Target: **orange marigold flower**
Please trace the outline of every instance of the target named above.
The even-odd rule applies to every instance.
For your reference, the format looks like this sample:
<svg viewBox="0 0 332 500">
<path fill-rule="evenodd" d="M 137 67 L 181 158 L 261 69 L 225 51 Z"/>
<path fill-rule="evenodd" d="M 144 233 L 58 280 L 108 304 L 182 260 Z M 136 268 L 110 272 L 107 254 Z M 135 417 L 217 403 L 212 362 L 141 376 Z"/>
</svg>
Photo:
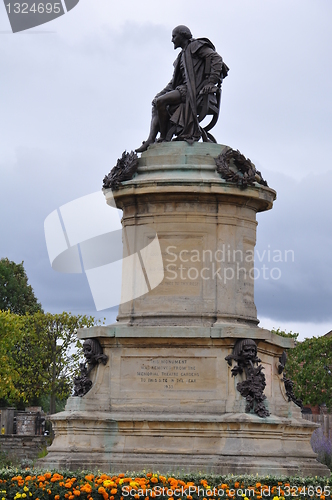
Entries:
<svg viewBox="0 0 332 500">
<path fill-rule="evenodd" d="M 240 484 L 238 481 L 234 483 L 234 487 L 237 488 L 239 488 Z"/>
<path fill-rule="evenodd" d="M 125 476 L 125 474 L 124 473 L 120 473 L 118 476 L 118 478 L 124 478 Z"/>
<path fill-rule="evenodd" d="M 74 489 L 73 492 L 74 496 L 80 496 L 81 493 L 80 490 L 78 490 Z"/>
<path fill-rule="evenodd" d="M 117 493 L 117 489 L 116 488 L 112 488 L 114 489 L 111 489 L 111 494 L 114 495 Z"/>
<path fill-rule="evenodd" d="M 261 487 L 261 483 L 257 482 L 259 483 L 256 483 L 256 488 L 260 488 Z M 278 482 L 278 484 L 279 484 L 279 483 Z"/>
<path fill-rule="evenodd" d="M 152 473 L 148 473 L 145 475 L 149 478 L 152 477 L 153 474 Z"/>
<path fill-rule="evenodd" d="M 320 497 L 321 500 L 325 500 L 325 495 L 322 494 Z"/>
<path fill-rule="evenodd" d="M 94 477 L 94 475 L 92 474 L 88 474 L 90 475 L 86 475 L 85 478 L 87 481 L 93 481 Z"/>
<path fill-rule="evenodd" d="M 50 479 L 52 476 L 52 474 L 48 472 L 44 474 L 44 475 L 46 479 Z"/>
<path fill-rule="evenodd" d="M 55 495 L 54 500 L 60 500 L 60 496 L 59 495 Z"/>
<path fill-rule="evenodd" d="M 228 487 L 228 485 L 224 483 L 221 485 L 222 490 L 223 489 L 229 488 Z"/>
<path fill-rule="evenodd" d="M 158 478 L 154 477 L 151 477 L 150 481 L 153 483 L 158 483 Z"/>
</svg>

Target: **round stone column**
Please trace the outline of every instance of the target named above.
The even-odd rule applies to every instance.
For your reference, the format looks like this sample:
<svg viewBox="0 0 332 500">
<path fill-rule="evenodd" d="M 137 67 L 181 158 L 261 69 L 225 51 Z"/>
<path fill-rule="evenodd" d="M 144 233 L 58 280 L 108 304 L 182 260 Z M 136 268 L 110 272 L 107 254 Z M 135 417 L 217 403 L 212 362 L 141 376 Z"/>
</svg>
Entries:
<svg viewBox="0 0 332 500">
<path fill-rule="evenodd" d="M 243 189 L 226 181 L 216 172 L 215 159 L 223 150 L 225 146 L 208 143 L 197 143 L 190 145 L 184 142 L 173 142 L 150 146 L 141 156 L 137 173 L 132 180 L 125 182 L 115 191 L 105 190 L 106 200 L 112 204 L 114 198 L 117 206 L 123 210 L 124 257 L 135 254 L 137 258 L 137 266 L 123 264 L 122 304 L 119 309 L 118 322 L 140 326 L 182 325 L 211 326 L 217 323 L 239 322 L 254 325 L 258 323 L 254 297 L 254 250 L 256 239 L 256 213 L 270 209 L 276 196 L 275 191 L 259 184 Z M 159 246 L 162 257 L 162 269 L 158 258 Z M 126 301 L 126 296 L 137 298 Z M 146 250 L 153 241 L 150 251 Z"/>
</svg>

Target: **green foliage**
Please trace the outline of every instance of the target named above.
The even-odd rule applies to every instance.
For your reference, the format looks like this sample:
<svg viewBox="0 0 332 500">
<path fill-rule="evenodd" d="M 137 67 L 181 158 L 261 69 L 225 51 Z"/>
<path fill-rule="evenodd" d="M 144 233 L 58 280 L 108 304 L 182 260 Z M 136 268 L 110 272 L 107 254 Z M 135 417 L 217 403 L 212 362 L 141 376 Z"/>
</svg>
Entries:
<svg viewBox="0 0 332 500">
<path fill-rule="evenodd" d="M 0 399 L 4 399 L 10 402 L 20 397 L 20 392 L 17 388 L 20 376 L 13 359 L 12 354 L 16 344 L 17 344 L 22 336 L 24 321 L 23 317 L 13 314 L 8 311 L 0 311 Z"/>
<path fill-rule="evenodd" d="M 293 338 L 295 340 L 298 338 L 299 334 L 300 333 L 295 333 L 291 332 L 291 331 L 287 333 L 288 332 L 283 331 L 278 328 L 279 329 L 272 329 L 271 332 L 283 337 L 289 338 Z"/>
<path fill-rule="evenodd" d="M 23 315 L 27 313 L 33 314 L 34 313 L 42 310 L 41 306 L 34 294 L 32 287 L 28 283 L 28 279 L 23 264 L 24 263 L 18 264 L 6 258 L 2 258 L 0 261 L 0 310 L 9 310 L 16 314 Z"/>
<path fill-rule="evenodd" d="M 294 382 L 294 394 L 302 400 L 304 405 L 309 404 L 313 406 L 325 403 L 330 411 L 332 408 L 332 337 L 324 337 L 306 339 L 302 342 L 298 342 L 295 348 L 288 351 L 288 360 L 286 366 L 286 376 Z"/>
<path fill-rule="evenodd" d="M 56 413 L 56 399 L 63 401 L 70 395 L 74 375 L 78 369 L 82 346 L 76 335 L 77 329 L 91 326 L 95 324 L 94 318 L 85 316 L 75 316 L 68 313 L 54 314 L 38 312 L 32 315 L 19 316 L 8 312 L 0 311 L 0 338 L 5 341 L 0 343 L 0 398 L 6 398 L 9 402 L 18 404 L 34 404 L 38 398 L 49 396 L 50 400 L 50 413 Z"/>
<path fill-rule="evenodd" d="M 38 454 L 38 459 L 46 457 L 48 454 L 47 448 L 45 445 L 45 448 L 44 446 Z"/>
</svg>

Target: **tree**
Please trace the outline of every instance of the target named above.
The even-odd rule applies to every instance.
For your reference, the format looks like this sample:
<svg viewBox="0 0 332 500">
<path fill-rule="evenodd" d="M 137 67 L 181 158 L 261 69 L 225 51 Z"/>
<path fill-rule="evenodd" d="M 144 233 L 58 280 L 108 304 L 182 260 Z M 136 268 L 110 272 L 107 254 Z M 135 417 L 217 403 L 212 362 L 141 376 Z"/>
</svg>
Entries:
<svg viewBox="0 0 332 500">
<path fill-rule="evenodd" d="M 72 389 L 74 377 L 78 370 L 82 345 L 76 335 L 78 328 L 89 327 L 95 324 L 94 318 L 85 316 L 75 316 L 65 312 L 59 314 L 39 313 L 25 317 L 25 330 L 22 339 L 17 343 L 14 358 L 20 378 L 19 385 L 20 392 L 25 401 L 30 401 L 37 396 L 50 395 L 50 412 L 55 413 L 56 398 L 63 400 L 69 396 Z"/>
<path fill-rule="evenodd" d="M 286 366 L 286 376 L 294 382 L 294 394 L 302 400 L 304 405 L 309 404 L 313 406 L 325 403 L 330 411 L 332 408 L 332 338 L 323 336 L 306 339 L 302 342 L 298 342 L 295 348 L 290 350 L 288 354 L 288 360 Z"/>
<path fill-rule="evenodd" d="M 8 311 L 0 311 L 0 399 L 5 399 L 10 403 L 20 397 L 20 392 L 17 387 L 19 376 L 16 365 L 13 359 L 12 354 L 16 344 L 22 336 L 22 332 L 23 322 L 22 317 L 13 314 Z"/>
<path fill-rule="evenodd" d="M 24 268 L 23 263 L 17 264 L 7 258 L 2 258 L 0 261 L 0 310 L 9 310 L 13 313 L 23 315 L 27 313 L 33 314 L 34 313 L 42 310 L 41 306 L 34 294 L 32 287 L 28 283 L 28 278 Z"/>
<path fill-rule="evenodd" d="M 271 331 L 284 337 L 292 338 L 296 341 L 294 349 L 289 349 L 287 354 L 288 358 L 285 371 L 287 378 L 291 379 L 294 384 L 294 392 L 296 397 L 302 400 L 304 405 L 308 404 L 314 406 L 324 404 L 331 410 L 332 408 L 332 338 L 324 336 L 305 339 L 302 343 L 296 340 L 299 334 L 291 332 L 287 333 L 278 329 Z"/>
<path fill-rule="evenodd" d="M 8 311 L 0 311 L 0 397 L 5 399 L 12 404 L 29 404 L 33 403 L 42 396 L 50 396 L 50 412 L 55 413 L 56 399 L 63 400 L 69 396 L 72 389 L 74 376 L 78 371 L 82 345 L 76 335 L 78 328 L 93 326 L 95 322 L 93 317 L 71 315 L 70 313 L 54 314 L 40 312 L 30 315 L 19 316 Z"/>
</svg>

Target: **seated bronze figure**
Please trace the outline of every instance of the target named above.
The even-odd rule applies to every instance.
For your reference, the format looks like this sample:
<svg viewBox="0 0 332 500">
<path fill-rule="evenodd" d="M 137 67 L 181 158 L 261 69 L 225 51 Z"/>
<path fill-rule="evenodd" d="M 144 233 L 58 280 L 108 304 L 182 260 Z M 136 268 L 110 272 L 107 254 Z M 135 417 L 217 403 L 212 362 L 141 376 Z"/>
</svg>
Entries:
<svg viewBox="0 0 332 500">
<path fill-rule="evenodd" d="M 225 64 L 212 43 L 206 38 L 194 39 L 188 27 L 180 25 L 172 31 L 172 41 L 175 49 L 180 48 L 182 49 L 174 63 L 174 71 L 172 79 L 166 87 L 156 95 L 152 102 L 152 119 L 148 138 L 136 152 L 143 152 L 155 141 L 159 132 L 161 133 L 156 142 L 170 141 L 174 135 L 177 140 L 184 140 L 190 143 L 197 141 L 216 142 L 214 138 L 208 131 L 217 123 L 219 112 L 222 81 L 227 75 L 229 69 Z M 210 122 L 206 127 L 201 127 L 200 122 L 208 115 L 213 115 Z"/>
</svg>

